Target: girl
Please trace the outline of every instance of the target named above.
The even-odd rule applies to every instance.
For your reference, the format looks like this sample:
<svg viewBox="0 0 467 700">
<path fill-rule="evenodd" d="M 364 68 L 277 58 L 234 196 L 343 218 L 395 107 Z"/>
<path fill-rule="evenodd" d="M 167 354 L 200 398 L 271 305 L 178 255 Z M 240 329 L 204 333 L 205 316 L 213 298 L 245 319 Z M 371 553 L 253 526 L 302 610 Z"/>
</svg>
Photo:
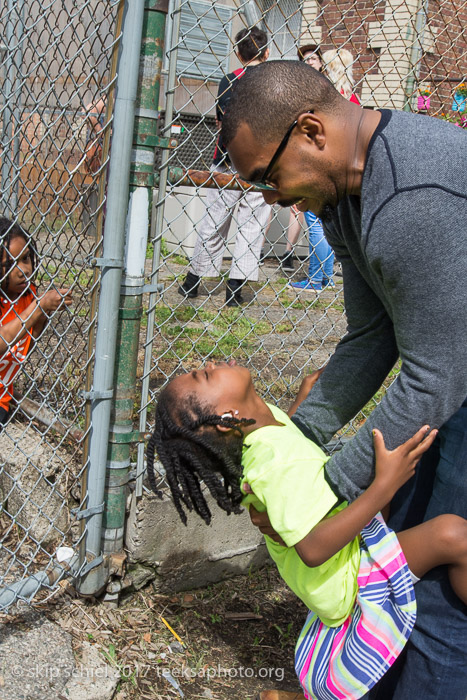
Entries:
<svg viewBox="0 0 467 700">
<path fill-rule="evenodd" d="M 228 364 L 208 362 L 203 370 L 193 371 L 173 379 L 161 394 L 156 411 L 156 426 L 147 448 L 149 483 L 158 495 L 154 472 L 154 448 L 165 468 L 174 503 L 183 521 L 187 523 L 183 506 L 198 513 L 209 525 L 211 514 L 200 484 L 203 480 L 218 505 L 228 513 L 240 511 L 240 505 L 253 503 L 258 510 L 267 510 L 272 525 L 283 541 L 281 545 L 266 536 L 267 547 L 285 581 L 311 610 L 296 645 L 295 667 L 306 698 L 339 699 L 360 698 L 380 679 L 401 652 L 413 628 L 416 611 L 413 584 L 432 567 L 448 563 L 451 583 L 458 596 L 467 603 L 467 521 L 454 515 L 443 515 L 397 535 L 387 527 L 380 513 L 400 487 L 414 474 L 415 466 L 438 432 L 425 426 L 416 435 L 394 451 L 386 450 L 382 434 L 374 430 L 376 463 L 374 480 L 367 490 L 351 504 L 340 502 L 324 477 L 325 454 L 303 434 L 280 409 L 266 403 L 256 394 L 249 371 L 232 361 Z M 293 413 L 308 393 L 320 373 L 307 376 L 289 413 Z M 245 496 L 247 481 L 253 492 Z"/>
<path fill-rule="evenodd" d="M 0 217 L 0 428 L 7 421 L 13 389 L 13 380 L 26 356 L 33 346 L 35 340 L 43 330 L 50 315 L 63 303 L 70 305 L 72 301 L 71 293 L 69 289 L 48 290 L 40 299 L 36 295 L 36 288 L 32 282 L 36 265 L 34 248 L 29 235 L 17 224 L 6 218 Z"/>
</svg>

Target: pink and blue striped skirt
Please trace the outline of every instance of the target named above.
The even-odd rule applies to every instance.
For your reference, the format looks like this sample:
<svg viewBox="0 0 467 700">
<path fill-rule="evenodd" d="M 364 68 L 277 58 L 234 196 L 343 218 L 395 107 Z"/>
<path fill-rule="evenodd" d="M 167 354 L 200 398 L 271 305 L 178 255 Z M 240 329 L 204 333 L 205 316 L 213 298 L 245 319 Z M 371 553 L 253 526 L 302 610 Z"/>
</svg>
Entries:
<svg viewBox="0 0 467 700">
<path fill-rule="evenodd" d="M 416 602 L 410 572 L 396 536 L 379 513 L 361 532 L 361 562 L 358 575 L 359 589 L 352 613 L 341 626 L 331 628 L 323 624 L 316 614 L 310 612 L 298 640 L 295 651 L 295 668 L 306 698 L 320 700 L 351 700 L 361 698 L 376 684 L 398 657 L 411 633 L 416 619 Z"/>
</svg>

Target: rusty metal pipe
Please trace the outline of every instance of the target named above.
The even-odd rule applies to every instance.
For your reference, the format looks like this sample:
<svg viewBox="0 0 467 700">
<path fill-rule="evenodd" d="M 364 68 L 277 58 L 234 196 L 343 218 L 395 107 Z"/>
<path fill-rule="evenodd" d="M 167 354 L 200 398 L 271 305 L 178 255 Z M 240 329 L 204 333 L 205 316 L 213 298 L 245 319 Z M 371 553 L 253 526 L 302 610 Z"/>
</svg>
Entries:
<svg viewBox="0 0 467 700">
<path fill-rule="evenodd" d="M 234 174 L 222 173 L 200 170 L 185 169 L 173 167 L 168 169 L 168 182 L 172 185 L 228 189 L 253 192 L 262 192 L 261 189 L 251 185 Z M 156 173 L 155 180 L 156 188 L 159 183 L 159 177 Z"/>
</svg>

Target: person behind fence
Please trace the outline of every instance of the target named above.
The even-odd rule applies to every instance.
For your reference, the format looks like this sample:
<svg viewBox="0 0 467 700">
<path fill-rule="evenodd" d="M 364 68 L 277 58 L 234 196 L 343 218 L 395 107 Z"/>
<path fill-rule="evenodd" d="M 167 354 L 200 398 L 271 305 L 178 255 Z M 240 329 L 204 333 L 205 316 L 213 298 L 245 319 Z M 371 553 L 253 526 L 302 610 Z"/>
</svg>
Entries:
<svg viewBox="0 0 467 700">
<path fill-rule="evenodd" d="M 35 341 L 42 332 L 50 317 L 62 304 L 69 306 L 72 302 L 71 290 L 63 288 L 47 290 L 42 296 L 38 296 L 36 287 L 33 281 L 36 269 L 36 252 L 30 235 L 23 230 L 18 224 L 1 216 L 0 221 L 0 396 L 0 427 L 5 424 L 9 416 L 13 390 L 13 381 L 21 366 L 34 345 Z"/>
<path fill-rule="evenodd" d="M 85 156 L 85 167 L 88 173 L 93 174 L 98 172 L 102 163 L 103 139 L 103 134 L 107 96 L 90 103 L 85 107 L 88 130 L 86 135 Z"/>
<path fill-rule="evenodd" d="M 422 419 L 439 430 L 439 437 L 423 457 L 422 467 L 395 497 L 389 524 L 397 531 L 446 512 L 467 518 L 467 363 L 464 355 L 467 332 L 467 252 L 465 226 L 467 211 L 467 143 L 463 131 L 443 121 L 401 111 L 363 109 L 344 98 L 325 77 L 301 62 L 273 61 L 259 67 L 238 84 L 222 127 L 222 137 L 240 177 L 270 188 L 263 193 L 267 203 L 311 211 L 321 218 L 327 238 L 342 265 L 347 329 L 319 380 L 292 418 L 298 427 L 322 446 L 369 402 L 400 357 L 400 372 L 355 436 L 326 462 L 326 475 L 338 495 L 352 502 L 373 479 L 372 429 L 379 426 L 390 448 L 412 435 Z M 467 665 L 465 661 L 467 609 L 453 593 L 443 566 L 427 575 L 416 587 L 418 614 L 414 631 L 400 660 L 372 692 L 370 698 L 408 700 L 417 695 L 427 700 L 465 700 L 467 689 Z M 271 534 L 266 514 L 259 514 L 253 522 Z M 442 149 L 429 148 L 426 144 L 442 144 Z"/>
<path fill-rule="evenodd" d="M 203 491 L 208 490 L 221 509 L 238 514 L 241 504 L 267 510 L 275 530 L 282 539 L 280 544 L 265 535 L 267 547 L 283 579 L 310 610 L 296 646 L 295 666 L 305 697 L 325 700 L 360 698 L 379 680 L 401 652 L 414 626 L 416 607 L 413 584 L 432 567 L 448 563 L 450 581 L 458 596 L 467 604 L 467 521 L 455 515 L 443 515 L 396 535 L 386 524 L 380 511 L 386 507 L 397 490 L 413 475 L 416 463 L 433 442 L 438 432 L 425 426 L 396 450 L 386 450 L 382 434 L 374 428 L 375 476 L 369 487 L 351 504 L 341 500 L 325 477 L 324 466 L 327 458 L 322 450 L 304 435 L 282 410 L 264 402 L 255 390 L 249 370 L 233 362 L 207 362 L 203 368 L 175 377 L 161 393 L 156 409 L 155 429 L 147 448 L 148 477 L 152 489 L 161 496 L 154 473 L 154 450 L 164 467 L 175 507 L 186 525 L 186 510 L 193 510 L 209 525 L 212 515 Z M 288 413 L 294 413 L 319 377 L 320 371 L 306 377 Z M 298 697 L 294 694 L 263 691 L 262 700 Z"/>
<path fill-rule="evenodd" d="M 353 64 L 355 63 L 355 59 L 350 51 L 344 48 L 326 50 L 322 55 L 322 59 L 325 74 L 343 97 L 360 106 L 360 101 L 354 90 Z"/>
<path fill-rule="evenodd" d="M 236 236 L 226 293 L 226 302 L 228 306 L 236 306 L 243 303 L 242 288 L 247 280 L 257 281 L 259 276 L 259 265 L 263 232 L 268 222 L 271 209 L 264 201 L 260 193 L 247 193 L 231 190 L 208 189 L 205 200 L 206 211 L 199 228 L 189 271 L 178 290 L 181 295 L 191 298 L 197 297 L 201 276 L 214 277 L 220 275 L 227 237 L 232 220 L 234 207 L 238 203 L 236 220 L 238 228 Z M 243 75 L 268 59 L 267 34 L 258 28 L 254 27 L 250 29 L 243 29 L 235 35 L 236 54 L 243 67 L 227 75 L 220 81 L 216 106 L 216 114 L 219 125 L 221 123 L 233 89 Z M 224 173 L 232 172 L 230 161 L 220 138 L 218 139 L 213 159 L 212 171 Z"/>
</svg>

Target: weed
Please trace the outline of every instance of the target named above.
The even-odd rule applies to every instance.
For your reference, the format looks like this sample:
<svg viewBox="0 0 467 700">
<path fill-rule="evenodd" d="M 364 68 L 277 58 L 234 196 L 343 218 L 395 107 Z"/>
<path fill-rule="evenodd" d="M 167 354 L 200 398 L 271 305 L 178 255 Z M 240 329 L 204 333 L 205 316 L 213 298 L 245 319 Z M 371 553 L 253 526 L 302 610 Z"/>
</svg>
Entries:
<svg viewBox="0 0 467 700">
<path fill-rule="evenodd" d="M 287 629 L 284 631 L 278 624 L 274 624 L 272 628 L 276 629 L 279 634 L 279 641 L 281 648 L 284 648 L 289 642 L 291 634 L 293 630 L 293 623 L 291 622 L 287 625 Z"/>
<path fill-rule="evenodd" d="M 118 670 L 122 681 L 125 682 L 130 682 L 136 689 L 137 685 L 136 676 L 137 671 L 136 667 L 130 674 L 128 665 L 125 665 L 119 662 L 118 659 L 116 649 L 114 645 L 110 643 L 108 651 L 102 650 L 102 654 L 109 663 L 112 666 Z"/>
<path fill-rule="evenodd" d="M 283 322 L 285 323 L 280 323 L 275 325 L 274 329 L 275 333 L 280 334 L 285 333 L 289 333 L 293 330 L 294 326 L 293 323 L 289 322 Z"/>
<path fill-rule="evenodd" d="M 175 254 L 171 256 L 171 261 L 177 264 L 181 265 L 186 266 L 189 264 L 189 259 L 184 256 L 179 254 Z"/>
</svg>

